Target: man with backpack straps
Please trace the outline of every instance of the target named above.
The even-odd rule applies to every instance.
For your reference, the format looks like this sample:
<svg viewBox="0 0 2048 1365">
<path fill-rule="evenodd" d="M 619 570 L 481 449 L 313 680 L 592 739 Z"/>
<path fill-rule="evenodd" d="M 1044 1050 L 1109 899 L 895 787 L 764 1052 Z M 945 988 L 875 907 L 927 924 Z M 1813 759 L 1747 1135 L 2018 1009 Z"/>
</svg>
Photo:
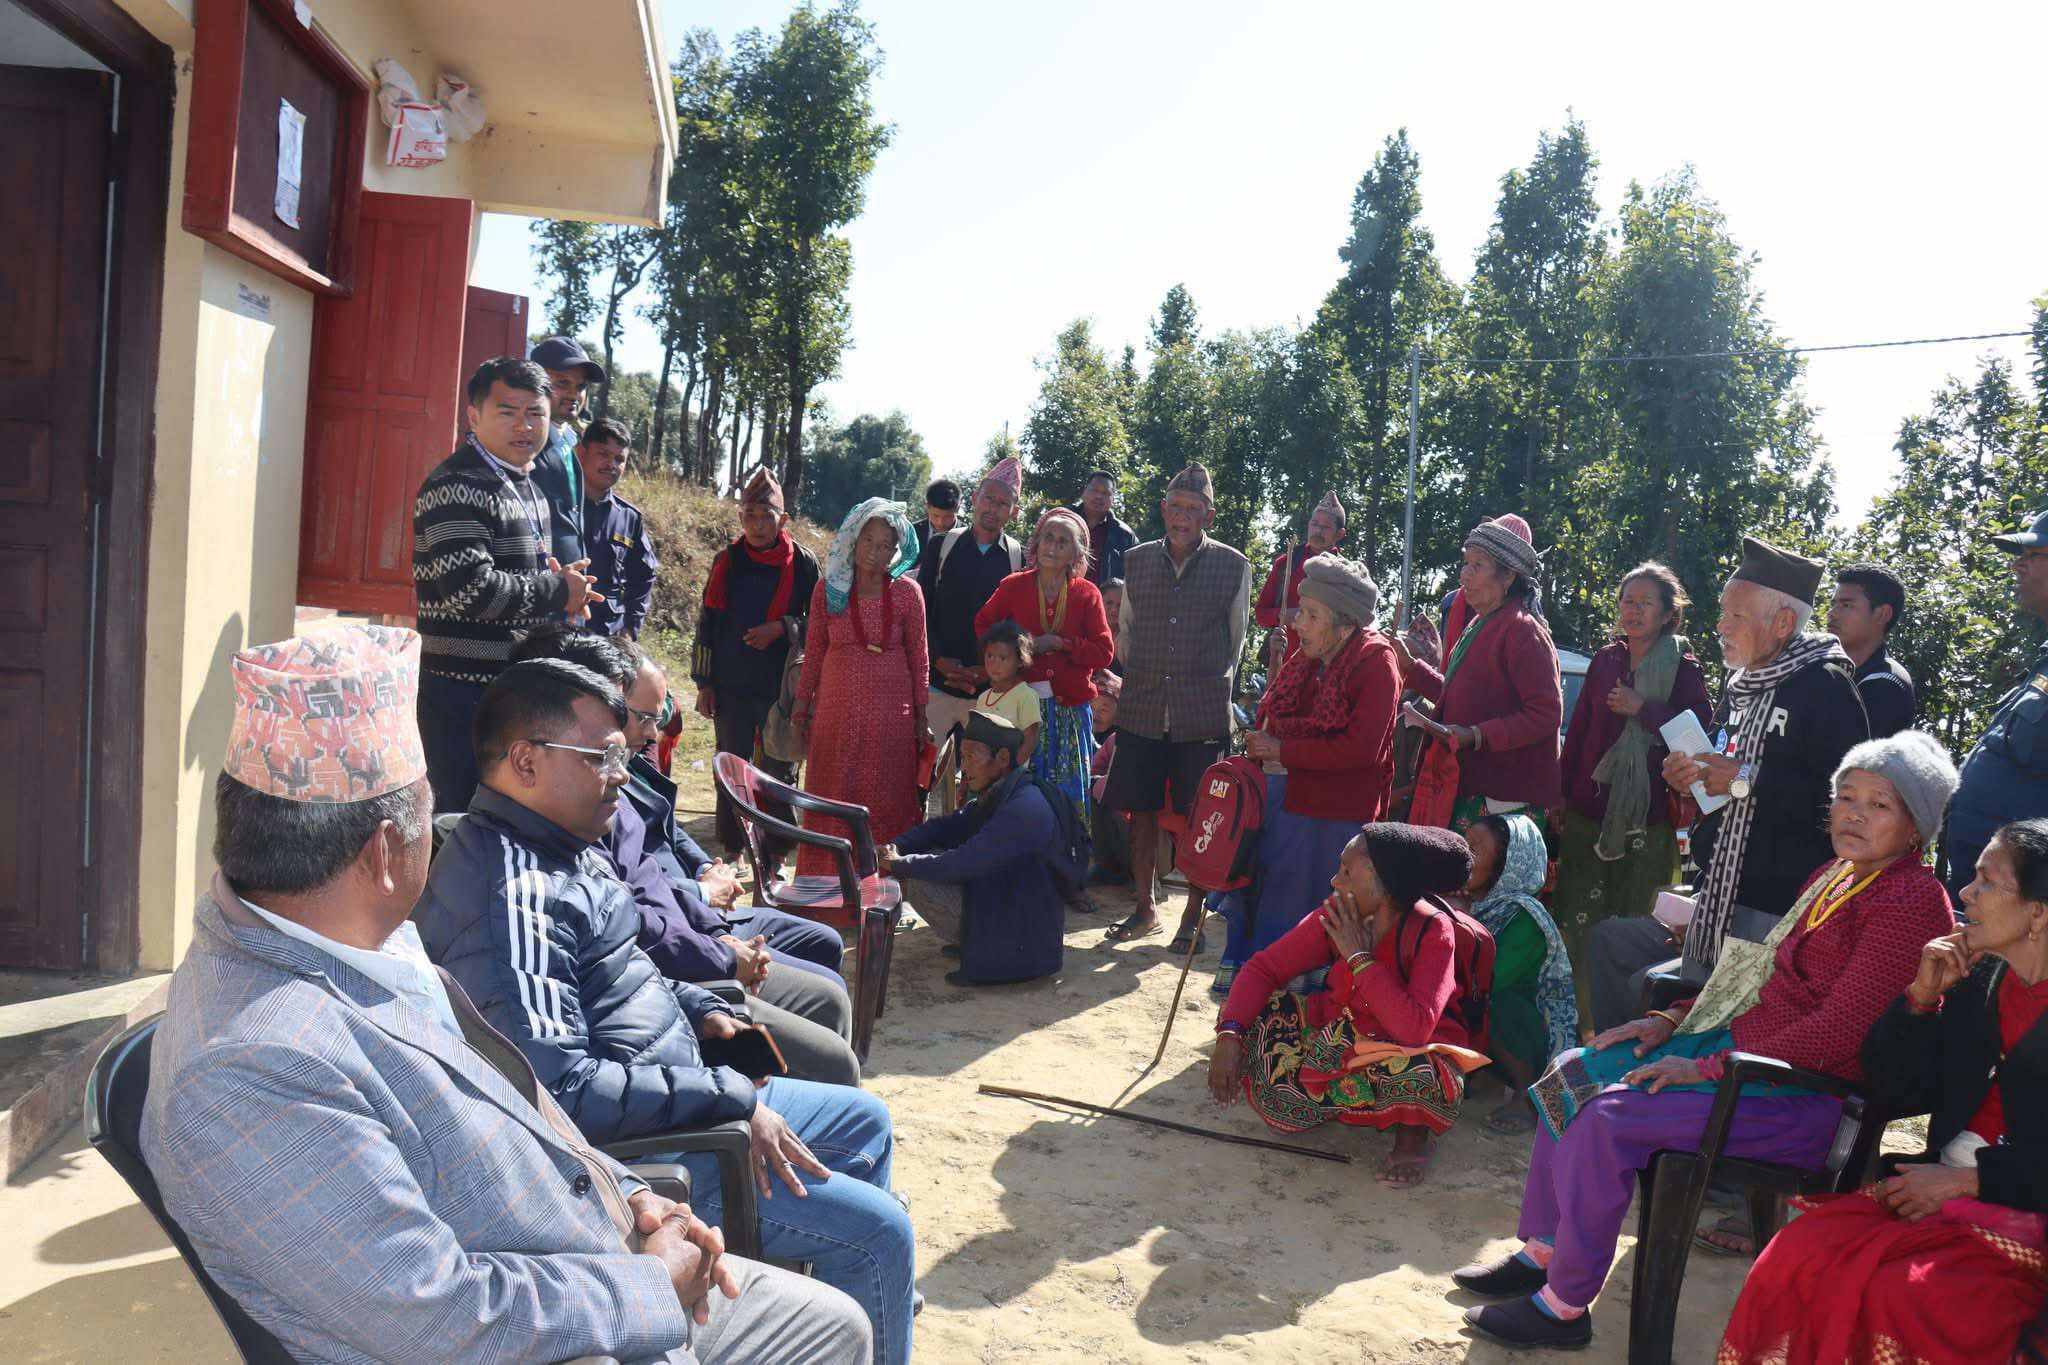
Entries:
<svg viewBox="0 0 2048 1365">
<path fill-rule="evenodd" d="M 974 620 L 1003 578 L 1023 568 L 1023 547 L 1004 530 L 1016 510 L 1021 491 L 1021 469 L 1015 457 L 1005 457 L 991 468 L 977 487 L 969 518 L 920 551 L 917 579 L 926 604 L 926 629 L 931 670 L 927 720 L 935 740 L 940 743 L 975 710 L 975 699 L 988 680 L 979 663 L 980 653 Z"/>
<path fill-rule="evenodd" d="M 1071 803 L 1049 799 L 1016 760 L 1024 733 L 1002 715 L 976 709 L 963 726 L 962 753 L 963 780 L 974 798 L 959 811 L 924 822 L 878 853 L 879 871 L 900 880 L 904 898 L 946 942 L 946 954 L 959 957 L 960 966 L 944 978 L 951 985 L 974 985 L 1028 980 L 1059 972 L 1063 961 L 1064 900 L 1079 884 L 1078 869 L 1065 859 L 1061 820 L 1072 820 Z"/>
</svg>

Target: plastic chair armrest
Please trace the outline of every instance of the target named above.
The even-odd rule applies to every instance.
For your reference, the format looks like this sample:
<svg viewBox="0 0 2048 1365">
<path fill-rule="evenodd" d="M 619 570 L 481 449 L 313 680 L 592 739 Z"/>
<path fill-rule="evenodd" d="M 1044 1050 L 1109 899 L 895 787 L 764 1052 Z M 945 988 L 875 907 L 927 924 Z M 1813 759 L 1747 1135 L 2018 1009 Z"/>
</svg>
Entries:
<svg viewBox="0 0 2048 1365">
<path fill-rule="evenodd" d="M 691 1194 L 691 1183 L 687 1168 L 675 1163 L 642 1163 L 629 1166 L 630 1172 L 646 1184 L 655 1194 L 679 1203 L 689 1204 Z"/>
<path fill-rule="evenodd" d="M 623 1163 L 634 1157 L 662 1154 L 710 1154 L 716 1161 L 723 1206 L 722 1225 L 728 1250 L 736 1255 L 759 1258 L 760 1242 L 757 1196 L 753 1178 L 751 1128 L 747 1120 L 733 1120 L 706 1128 L 671 1130 L 605 1144 L 603 1151 Z"/>
</svg>

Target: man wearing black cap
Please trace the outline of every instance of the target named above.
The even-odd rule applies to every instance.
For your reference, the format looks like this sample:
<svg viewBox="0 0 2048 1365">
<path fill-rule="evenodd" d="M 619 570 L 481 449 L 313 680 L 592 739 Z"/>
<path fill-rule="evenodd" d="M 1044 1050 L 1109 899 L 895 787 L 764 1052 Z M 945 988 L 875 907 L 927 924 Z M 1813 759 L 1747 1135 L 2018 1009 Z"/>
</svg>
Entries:
<svg viewBox="0 0 2048 1365">
<path fill-rule="evenodd" d="M 905 898 L 946 942 L 945 953 L 960 957 L 961 967 L 945 976 L 949 984 L 964 985 L 1024 981 L 1058 972 L 1063 962 L 1064 899 L 1045 863 L 1044 852 L 1059 840 L 1054 811 L 1027 769 L 1015 766 L 1024 733 L 1003 717 L 976 708 L 964 723 L 961 756 L 964 783 L 974 798 L 955 813 L 924 822 L 878 853 L 882 873 L 901 879 Z"/>
<path fill-rule="evenodd" d="M 1826 825 L 1834 772 L 1850 747 L 1869 738 L 1868 722 L 1854 681 L 1854 665 L 1834 636 L 1806 632 L 1823 569 L 1818 562 L 1745 536 L 1741 565 L 1722 590 L 1717 628 L 1729 674 L 1721 709 L 1728 740 L 1722 752 L 1667 756 L 1662 773 L 1671 788 L 1685 793 L 1698 780 L 1709 794 L 1730 799 L 1692 827 L 1692 858 L 1702 872 L 1694 887 L 1695 910 L 1684 940 L 1683 973 L 1703 982 L 1728 935 L 1760 942 L 1793 902 L 1808 876 L 1833 855 Z M 1596 1030 L 1613 1027 L 1636 1016 L 1641 973 L 1668 958 L 1672 944 L 1665 927 L 1647 916 L 1625 916 L 1600 922 L 1588 940 L 1588 969 Z"/>
<path fill-rule="evenodd" d="M 2048 643 L 2036 651 L 2021 682 L 2001 699 L 1988 725 L 1961 768 L 1961 782 L 1950 803 L 1939 865 L 1946 885 L 1955 897 L 1973 879 L 1976 860 L 1997 828 L 2006 822 L 2048 815 Z M 2048 508 L 2035 513 L 2022 530 L 1989 538 L 2012 556 L 2017 604 L 2028 615 L 2048 621 Z"/>
<path fill-rule="evenodd" d="M 584 495 L 583 481 L 575 454 L 579 433 L 575 425 L 588 385 L 607 383 L 606 369 L 589 358 L 582 345 L 572 338 L 554 335 L 534 345 L 530 358 L 548 373 L 551 410 L 550 441 L 532 467 L 535 484 L 548 496 L 552 510 L 553 556 L 564 566 L 584 558 L 583 517 Z"/>
</svg>

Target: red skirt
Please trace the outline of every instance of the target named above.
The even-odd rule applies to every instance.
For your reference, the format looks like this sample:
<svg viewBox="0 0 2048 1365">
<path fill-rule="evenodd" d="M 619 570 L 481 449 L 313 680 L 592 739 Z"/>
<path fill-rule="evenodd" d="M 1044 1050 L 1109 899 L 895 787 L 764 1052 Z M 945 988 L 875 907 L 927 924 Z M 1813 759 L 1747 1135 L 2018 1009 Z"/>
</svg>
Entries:
<svg viewBox="0 0 2048 1365">
<path fill-rule="evenodd" d="M 2012 1360 L 2017 1342 L 2048 1296 L 2042 1217 L 1968 1199 L 1950 1200 L 1939 1213 L 1916 1222 L 1903 1221 L 1878 1202 L 1874 1188 L 1800 1203 L 1809 1210 L 1786 1226 L 1766 1247 L 1749 1274 L 1717 1355 L 1717 1365 L 1839 1365 L 1843 1362 L 1923 1362 L 1927 1365 L 1981 1365 Z"/>
</svg>

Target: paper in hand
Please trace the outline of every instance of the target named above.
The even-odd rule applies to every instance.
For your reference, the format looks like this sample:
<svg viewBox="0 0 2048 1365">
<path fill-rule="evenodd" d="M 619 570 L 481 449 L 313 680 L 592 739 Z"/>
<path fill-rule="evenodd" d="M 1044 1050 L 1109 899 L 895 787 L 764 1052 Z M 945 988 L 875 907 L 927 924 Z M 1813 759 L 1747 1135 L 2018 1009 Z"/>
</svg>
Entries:
<svg viewBox="0 0 2048 1365">
<path fill-rule="evenodd" d="M 1683 710 L 1660 727 L 1660 733 L 1670 752 L 1695 756 L 1713 753 L 1713 747 L 1695 714 L 1689 710 Z M 1695 780 L 1690 787 L 1690 793 L 1702 814 L 1712 813 L 1728 803 L 1729 797 L 1710 795 L 1701 781 Z"/>
</svg>

